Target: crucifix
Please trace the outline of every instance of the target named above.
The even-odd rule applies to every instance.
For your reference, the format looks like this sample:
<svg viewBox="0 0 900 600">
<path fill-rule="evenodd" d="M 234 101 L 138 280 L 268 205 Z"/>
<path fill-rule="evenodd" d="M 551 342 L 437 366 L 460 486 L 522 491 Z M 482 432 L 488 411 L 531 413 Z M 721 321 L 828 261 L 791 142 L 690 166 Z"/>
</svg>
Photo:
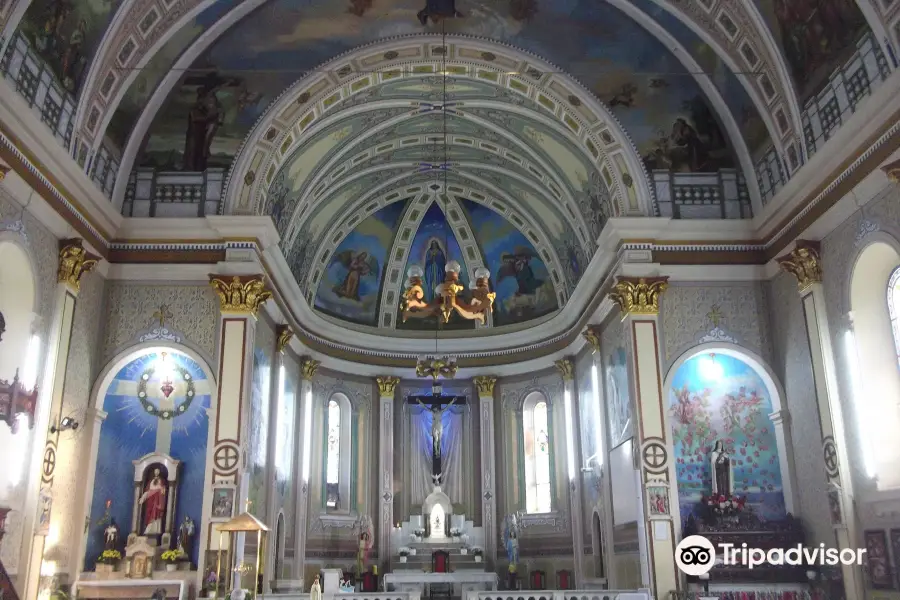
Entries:
<svg viewBox="0 0 900 600">
<path fill-rule="evenodd" d="M 442 478 L 442 453 L 441 448 L 443 433 L 442 417 L 445 411 L 454 405 L 466 405 L 466 396 L 443 395 L 440 384 L 436 383 L 433 387 L 432 395 L 419 395 L 409 396 L 407 402 L 412 405 L 416 404 L 430 411 L 432 415 L 432 478 L 435 485 L 440 485 Z"/>
</svg>

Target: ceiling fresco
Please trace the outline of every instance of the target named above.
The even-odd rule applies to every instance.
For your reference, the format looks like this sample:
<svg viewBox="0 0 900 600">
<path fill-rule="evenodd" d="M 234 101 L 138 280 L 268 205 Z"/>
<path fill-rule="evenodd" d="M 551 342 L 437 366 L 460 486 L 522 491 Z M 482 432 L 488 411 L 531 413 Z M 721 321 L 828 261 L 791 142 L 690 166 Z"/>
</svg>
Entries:
<svg viewBox="0 0 900 600">
<path fill-rule="evenodd" d="M 464 16 L 427 25 L 427 31 L 468 34 L 507 43 L 547 59 L 582 82 L 615 113 L 650 167 L 687 171 L 709 171 L 736 165 L 732 148 L 695 80 L 676 57 L 643 27 L 608 4 L 587 0 L 537 0 L 511 3 L 494 0 L 460 0 L 457 5 Z M 421 33 L 423 28 L 416 16 L 423 4 L 422 0 L 381 0 L 370 2 L 274 0 L 233 27 L 197 60 L 155 119 L 142 154 L 141 164 L 166 169 L 195 169 L 206 166 L 227 166 L 261 113 L 291 83 L 328 60 L 355 47 L 387 37 Z M 214 114 L 217 122 L 207 160 L 192 155 L 190 121 L 200 115 Z"/>
<path fill-rule="evenodd" d="M 821 89 L 834 69 L 846 62 L 856 49 L 855 43 L 869 27 L 855 0 L 754 0 L 782 51 L 793 77 L 800 102 L 804 103 Z"/>
</svg>

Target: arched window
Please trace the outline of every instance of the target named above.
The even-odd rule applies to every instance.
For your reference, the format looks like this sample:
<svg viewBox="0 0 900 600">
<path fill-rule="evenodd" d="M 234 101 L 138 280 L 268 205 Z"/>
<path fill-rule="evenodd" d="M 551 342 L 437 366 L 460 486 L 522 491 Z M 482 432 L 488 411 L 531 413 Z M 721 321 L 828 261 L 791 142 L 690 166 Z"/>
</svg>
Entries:
<svg viewBox="0 0 900 600">
<path fill-rule="evenodd" d="M 900 267 L 894 269 L 890 276 L 887 289 L 887 300 L 895 349 L 898 360 L 900 363 Z"/>
<path fill-rule="evenodd" d="M 346 395 L 342 393 L 335 393 L 329 399 L 324 408 L 323 493 L 323 507 L 330 512 L 348 512 L 352 509 L 351 479 L 353 458 L 352 439 L 354 437 L 352 407 Z"/>
<path fill-rule="evenodd" d="M 551 459 L 551 434 L 549 409 L 546 399 L 538 392 L 534 392 L 526 398 L 523 408 L 523 423 L 524 459 L 526 490 L 526 513 L 548 513 L 552 510 Z"/>
</svg>

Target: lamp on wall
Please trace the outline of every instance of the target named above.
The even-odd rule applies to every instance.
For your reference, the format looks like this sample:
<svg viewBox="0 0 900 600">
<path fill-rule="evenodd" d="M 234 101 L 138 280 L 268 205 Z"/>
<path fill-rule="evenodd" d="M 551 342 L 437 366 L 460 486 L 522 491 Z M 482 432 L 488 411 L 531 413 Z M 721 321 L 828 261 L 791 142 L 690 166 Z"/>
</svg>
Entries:
<svg viewBox="0 0 900 600">
<path fill-rule="evenodd" d="M 73 418 L 68 416 L 63 418 L 59 421 L 58 425 L 54 425 L 50 427 L 50 432 L 53 434 L 59 433 L 70 430 L 74 431 L 78 429 L 79 423 Z"/>
</svg>

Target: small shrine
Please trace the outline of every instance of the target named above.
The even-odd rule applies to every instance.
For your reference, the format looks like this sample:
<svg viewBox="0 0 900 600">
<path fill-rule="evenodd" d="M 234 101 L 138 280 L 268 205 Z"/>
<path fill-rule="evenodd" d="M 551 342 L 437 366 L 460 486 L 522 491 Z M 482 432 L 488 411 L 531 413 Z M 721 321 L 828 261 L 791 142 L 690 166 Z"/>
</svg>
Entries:
<svg viewBox="0 0 900 600">
<path fill-rule="evenodd" d="M 128 536 L 125 549 L 125 562 L 133 564 L 129 570 L 133 577 L 149 576 L 152 572 L 152 565 L 171 546 L 175 519 L 180 461 L 160 453 L 151 453 L 134 462 L 134 498 L 132 514 L 131 532 Z M 141 570 L 134 567 L 144 565 L 149 561 L 150 565 Z"/>
</svg>

